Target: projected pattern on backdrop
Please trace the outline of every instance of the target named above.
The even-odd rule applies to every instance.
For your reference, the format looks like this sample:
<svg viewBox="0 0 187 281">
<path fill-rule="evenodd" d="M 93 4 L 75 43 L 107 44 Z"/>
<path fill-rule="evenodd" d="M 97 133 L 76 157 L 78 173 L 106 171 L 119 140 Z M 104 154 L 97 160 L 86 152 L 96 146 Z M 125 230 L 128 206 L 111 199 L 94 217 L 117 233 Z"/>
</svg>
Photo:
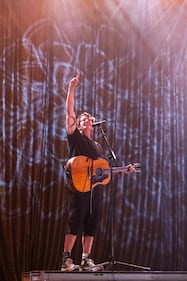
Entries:
<svg viewBox="0 0 187 281">
<path fill-rule="evenodd" d="M 7 188 L 7 192 L 13 193 L 15 186 L 23 189 L 26 198 L 32 197 L 34 192 L 35 199 L 39 203 L 38 190 L 43 192 L 62 184 L 64 176 L 63 166 L 67 158 L 65 123 L 65 101 L 69 79 L 78 72 L 81 73 L 80 84 L 76 91 L 76 109 L 91 111 L 98 120 L 107 119 L 106 129 L 120 164 L 137 161 L 142 163 L 143 169 L 140 177 L 129 178 L 119 177 L 115 183 L 117 187 L 116 198 L 117 203 L 125 191 L 126 195 L 115 212 L 117 222 L 119 225 L 124 203 L 126 207 L 126 213 L 121 240 L 130 245 L 133 239 L 138 242 L 140 238 L 139 228 L 134 228 L 137 219 L 145 219 L 146 223 L 141 228 L 145 240 L 141 239 L 141 245 L 154 250 L 159 246 L 163 255 L 166 247 L 162 244 L 165 240 L 170 250 L 172 243 L 172 237 L 168 239 L 167 235 L 174 226 L 167 204 L 162 205 L 162 200 L 171 199 L 175 194 L 181 203 L 181 212 L 185 212 L 185 203 L 183 199 L 186 174 L 184 167 L 186 160 L 183 154 L 186 141 L 186 131 L 185 127 L 186 113 L 185 107 L 186 101 L 185 91 L 186 77 L 186 55 L 182 38 L 178 36 L 179 22 L 172 31 L 172 35 L 176 34 L 175 39 L 181 41 L 181 45 L 174 45 L 174 39 L 161 43 L 165 32 L 155 46 L 150 44 L 148 30 L 142 41 L 139 34 L 132 34 L 129 40 L 129 30 L 125 26 L 102 24 L 97 27 L 97 33 L 91 25 L 78 24 L 72 30 L 72 23 L 68 21 L 62 26 L 54 20 L 38 20 L 27 29 L 23 36 L 6 46 L 1 45 L 1 56 L 0 66 L 3 77 L 1 84 L 2 91 L 1 100 L 2 124 L 1 149 L 3 157 L 1 161 L 1 186 Z M 149 227 L 161 220 L 162 227 L 166 229 L 164 233 L 166 239 L 160 242 L 157 238 L 158 233 L 149 233 Z M 15 203 L 15 208 L 9 209 L 9 215 L 15 216 L 30 212 L 28 205 L 18 208 Z M 56 214 L 50 213 L 43 208 L 41 219 L 55 218 Z M 13 157 L 14 161 L 10 174 L 6 172 L 8 165 L 7 157 Z M 129 187 L 134 192 L 141 192 L 142 196 L 135 202 Z M 1 212 L 6 217 L 4 196 L 2 196 Z M 111 42 L 116 42 L 117 48 L 108 48 Z M 102 37 L 105 33 L 110 34 L 105 42 Z M 178 228 L 182 230 L 182 221 L 178 221 Z M 104 203 L 108 202 L 109 198 L 104 196 Z M 16 57 L 17 53 L 21 53 L 21 59 Z M 173 192 L 173 184 L 178 187 Z M 113 239 L 118 240 L 117 234 Z M 176 134 L 170 134 L 175 130 Z"/>
</svg>

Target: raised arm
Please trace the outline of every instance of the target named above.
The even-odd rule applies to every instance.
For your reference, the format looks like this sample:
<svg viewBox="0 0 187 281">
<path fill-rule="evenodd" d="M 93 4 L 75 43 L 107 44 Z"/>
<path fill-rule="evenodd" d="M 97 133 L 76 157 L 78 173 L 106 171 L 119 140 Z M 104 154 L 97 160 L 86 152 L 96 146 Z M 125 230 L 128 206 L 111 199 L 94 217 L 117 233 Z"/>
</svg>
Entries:
<svg viewBox="0 0 187 281">
<path fill-rule="evenodd" d="M 79 79 L 80 73 L 79 73 L 75 76 L 77 77 L 72 78 L 69 84 L 67 97 L 66 100 L 66 129 L 68 134 L 72 134 L 75 131 L 76 127 L 76 116 L 74 106 L 74 92 L 75 88 L 78 84 L 79 83 Z"/>
</svg>

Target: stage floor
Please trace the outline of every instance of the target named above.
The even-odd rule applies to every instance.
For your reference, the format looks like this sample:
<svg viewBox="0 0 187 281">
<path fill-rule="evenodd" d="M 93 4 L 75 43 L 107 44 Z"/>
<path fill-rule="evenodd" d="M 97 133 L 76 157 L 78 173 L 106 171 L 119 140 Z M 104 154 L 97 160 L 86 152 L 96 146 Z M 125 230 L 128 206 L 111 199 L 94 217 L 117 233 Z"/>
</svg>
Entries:
<svg viewBox="0 0 187 281">
<path fill-rule="evenodd" d="M 176 271 L 164 272 L 159 271 L 153 272 L 155 271 L 143 272 L 118 272 L 114 271 L 114 272 L 109 271 L 91 272 L 70 272 L 66 273 L 59 271 L 45 271 L 36 271 L 26 272 L 22 274 L 22 281 L 64 281 L 62 280 L 70 281 L 68 280 L 75 281 L 81 281 L 85 280 L 89 281 L 93 280 L 102 281 L 110 281 L 114 280 L 127 281 L 137 281 L 141 280 L 152 281 L 156 280 L 161 281 L 187 281 L 187 272 Z"/>
</svg>

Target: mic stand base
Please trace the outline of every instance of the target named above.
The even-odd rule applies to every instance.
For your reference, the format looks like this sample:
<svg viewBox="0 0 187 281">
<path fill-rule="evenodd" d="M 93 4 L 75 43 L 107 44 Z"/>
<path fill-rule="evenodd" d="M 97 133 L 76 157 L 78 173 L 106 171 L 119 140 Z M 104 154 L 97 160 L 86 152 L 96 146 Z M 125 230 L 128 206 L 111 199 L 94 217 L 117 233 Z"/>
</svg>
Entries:
<svg viewBox="0 0 187 281">
<path fill-rule="evenodd" d="M 145 271 L 150 271 L 151 269 L 150 267 L 146 267 L 139 265 L 128 263 L 119 261 L 115 261 L 115 260 L 113 261 L 108 261 L 101 263 L 100 263 L 95 266 L 105 266 L 109 265 L 114 266 L 115 264 L 119 265 L 126 266 L 138 269 Z"/>
</svg>

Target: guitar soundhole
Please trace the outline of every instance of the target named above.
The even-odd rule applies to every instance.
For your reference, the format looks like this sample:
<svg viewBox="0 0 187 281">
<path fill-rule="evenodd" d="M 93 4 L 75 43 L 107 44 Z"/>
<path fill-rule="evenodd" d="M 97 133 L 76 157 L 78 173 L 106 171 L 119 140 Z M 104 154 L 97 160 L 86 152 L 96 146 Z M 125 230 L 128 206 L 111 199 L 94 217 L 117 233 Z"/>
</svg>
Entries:
<svg viewBox="0 0 187 281">
<path fill-rule="evenodd" d="M 98 176 L 102 176 L 102 168 L 97 168 L 96 171 L 96 175 Z"/>
</svg>

